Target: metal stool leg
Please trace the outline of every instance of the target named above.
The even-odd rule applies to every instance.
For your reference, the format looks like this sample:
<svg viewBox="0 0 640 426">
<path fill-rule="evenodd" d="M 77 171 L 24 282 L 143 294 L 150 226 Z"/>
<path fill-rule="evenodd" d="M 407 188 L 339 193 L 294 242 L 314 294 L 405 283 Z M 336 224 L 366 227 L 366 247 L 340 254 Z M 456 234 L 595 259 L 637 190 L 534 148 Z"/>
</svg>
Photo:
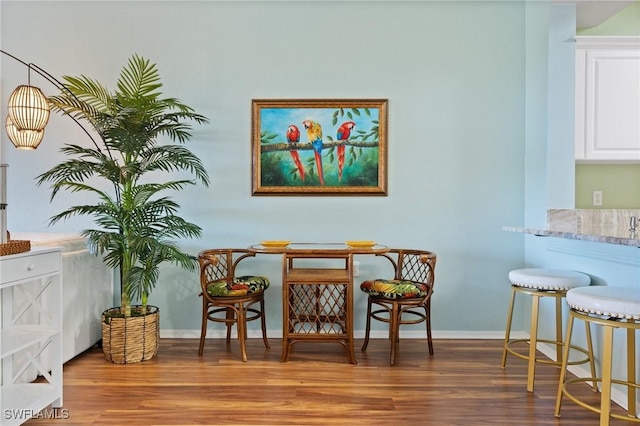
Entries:
<svg viewBox="0 0 640 426">
<path fill-rule="evenodd" d="M 539 296 L 533 295 L 532 312 L 531 316 L 530 337 L 530 343 L 528 365 L 527 391 L 533 392 L 534 387 L 537 341 L 539 306 Z"/>
<path fill-rule="evenodd" d="M 555 311 L 556 333 L 556 361 L 561 364 L 562 358 L 563 349 L 562 326 L 562 304 L 563 298 L 557 297 L 555 299 Z"/>
<path fill-rule="evenodd" d="M 509 306 L 505 336 L 502 359 L 501 364 L 501 368 L 506 368 L 507 352 L 508 342 L 509 342 L 512 323 L 512 319 L 514 307 L 516 291 L 512 288 L 511 295 L 511 301 Z"/>
<path fill-rule="evenodd" d="M 593 347 L 590 322 L 584 320 L 587 343 L 588 359 L 589 360 L 591 377 L 594 379 L 592 383 L 592 387 L 594 392 L 598 391 L 596 376 L 595 362 L 595 358 L 594 354 Z M 567 341 L 567 346 L 569 343 Z"/>
<path fill-rule="evenodd" d="M 608 426 L 610 422 L 611 394 L 612 366 L 613 338 L 613 327 L 604 325 L 603 330 L 603 342 L 602 365 L 602 382 L 600 408 L 600 426 Z"/>
<path fill-rule="evenodd" d="M 559 384 L 557 393 L 555 411 L 555 416 L 560 418 L 561 405 L 562 403 L 563 391 L 567 369 L 568 358 L 570 349 L 572 332 L 574 320 L 574 316 L 572 312 L 570 312 L 568 320 L 566 335 L 561 368 L 559 380 Z M 592 350 L 590 353 L 593 354 Z"/>
<path fill-rule="evenodd" d="M 636 358 L 635 353 L 636 343 L 635 334 L 635 330 L 630 327 L 627 331 L 627 381 L 631 383 L 637 383 L 636 374 L 636 366 L 635 362 Z M 630 385 L 627 392 L 628 400 L 628 412 L 629 416 L 635 417 L 637 416 L 636 395 L 636 387 Z"/>
</svg>

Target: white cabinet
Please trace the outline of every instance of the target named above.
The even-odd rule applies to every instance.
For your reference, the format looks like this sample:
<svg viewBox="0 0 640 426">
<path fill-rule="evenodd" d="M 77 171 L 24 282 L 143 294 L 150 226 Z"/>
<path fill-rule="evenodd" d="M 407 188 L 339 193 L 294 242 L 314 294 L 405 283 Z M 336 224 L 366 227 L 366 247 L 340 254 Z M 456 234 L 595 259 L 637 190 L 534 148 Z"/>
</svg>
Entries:
<svg viewBox="0 0 640 426">
<path fill-rule="evenodd" d="M 0 257 L 0 296 L 1 300 L 0 357 L 2 375 L 0 389 L 0 425 L 19 425 L 38 413 L 47 406 L 62 407 L 62 305 L 61 276 L 61 252 L 59 248 L 35 248 L 28 252 Z M 44 366 L 43 359 L 46 359 L 49 366 Z M 34 374 L 38 376 L 38 380 L 33 381 Z"/>
<path fill-rule="evenodd" d="M 108 267 L 101 256 L 97 256 L 90 253 L 87 244 L 87 239 L 77 234 L 50 233 L 11 232 L 12 238 L 19 240 L 30 240 L 33 247 L 59 247 L 62 251 L 62 263 L 63 277 L 62 281 L 63 305 L 63 364 L 96 344 L 101 338 L 102 329 L 101 324 L 102 311 L 114 306 L 114 274 L 113 269 Z"/>
<path fill-rule="evenodd" d="M 576 36 L 576 118 L 575 127 L 576 149 L 576 161 L 625 161 L 640 162 L 640 37 L 634 36 L 625 37 L 611 36 Z"/>
</svg>

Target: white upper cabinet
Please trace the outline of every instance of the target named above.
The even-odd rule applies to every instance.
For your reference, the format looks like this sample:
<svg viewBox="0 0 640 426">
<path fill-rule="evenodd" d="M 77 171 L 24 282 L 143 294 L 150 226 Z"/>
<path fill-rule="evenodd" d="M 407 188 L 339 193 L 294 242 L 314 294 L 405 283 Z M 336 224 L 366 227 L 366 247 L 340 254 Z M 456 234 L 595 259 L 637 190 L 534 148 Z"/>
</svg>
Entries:
<svg viewBox="0 0 640 426">
<path fill-rule="evenodd" d="M 604 161 L 625 161 L 640 162 L 640 36 L 583 36 L 576 38 L 576 101 L 575 154 L 577 162 Z"/>
</svg>

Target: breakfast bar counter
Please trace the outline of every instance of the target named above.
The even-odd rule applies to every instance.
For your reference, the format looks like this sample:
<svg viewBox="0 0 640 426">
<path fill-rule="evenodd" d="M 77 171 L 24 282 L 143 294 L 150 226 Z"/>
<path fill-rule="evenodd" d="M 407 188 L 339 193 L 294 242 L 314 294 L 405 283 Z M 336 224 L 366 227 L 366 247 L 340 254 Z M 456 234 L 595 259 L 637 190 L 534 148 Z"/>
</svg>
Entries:
<svg viewBox="0 0 640 426">
<path fill-rule="evenodd" d="M 506 226 L 501 228 L 506 231 L 517 232 L 539 236 L 544 236 L 589 241 L 631 246 L 640 247 L 640 232 L 626 232 L 626 234 L 611 235 L 603 234 L 598 231 L 591 232 L 583 230 L 573 230 L 575 231 L 534 228 L 512 227 Z"/>
<path fill-rule="evenodd" d="M 553 209 L 548 211 L 548 226 L 544 228 L 532 228 L 505 226 L 502 230 L 535 235 L 613 244 L 640 247 L 640 223 L 638 223 L 635 232 L 631 225 L 631 217 L 636 217 L 640 221 L 640 210 L 636 209 L 596 210 L 581 210 Z"/>
</svg>

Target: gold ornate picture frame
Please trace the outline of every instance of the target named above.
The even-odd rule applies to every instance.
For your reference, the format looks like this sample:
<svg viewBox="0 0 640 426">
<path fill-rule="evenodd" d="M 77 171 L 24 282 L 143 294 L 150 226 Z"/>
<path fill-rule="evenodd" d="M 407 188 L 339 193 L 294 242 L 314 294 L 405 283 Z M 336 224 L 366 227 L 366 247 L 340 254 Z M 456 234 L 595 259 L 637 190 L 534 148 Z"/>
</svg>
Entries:
<svg viewBox="0 0 640 426">
<path fill-rule="evenodd" d="M 252 101 L 252 195 L 387 195 L 387 99 L 268 99 Z"/>
</svg>

